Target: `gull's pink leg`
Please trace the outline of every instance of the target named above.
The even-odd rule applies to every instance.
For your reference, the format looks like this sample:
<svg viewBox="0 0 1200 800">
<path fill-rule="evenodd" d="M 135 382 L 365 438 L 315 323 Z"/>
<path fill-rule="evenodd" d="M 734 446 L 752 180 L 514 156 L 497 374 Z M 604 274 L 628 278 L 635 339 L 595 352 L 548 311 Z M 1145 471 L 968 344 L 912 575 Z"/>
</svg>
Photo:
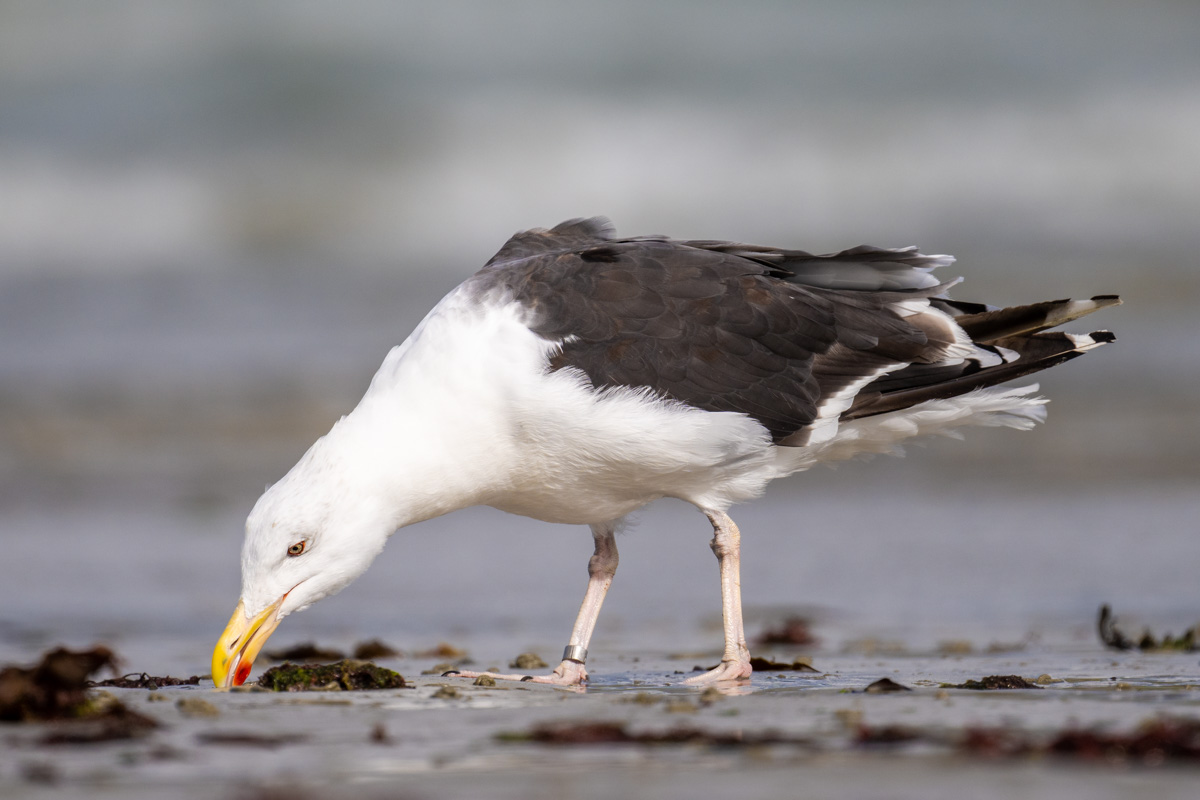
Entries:
<svg viewBox="0 0 1200 800">
<path fill-rule="evenodd" d="M 451 672 L 463 677 L 474 678 L 486 675 L 495 679 L 523 681 L 561 685 L 579 685 L 585 683 L 588 677 L 584 664 L 587 654 L 587 649 L 604 599 L 613 579 L 619 560 L 614 536 L 616 521 L 591 526 L 595 544 L 594 553 L 588 563 L 589 580 L 587 590 L 561 663 L 550 675 L 534 676 L 523 674 L 504 674 L 485 672 Z"/>
<path fill-rule="evenodd" d="M 684 680 L 684 684 L 699 685 L 728 681 L 749 679 L 751 675 L 750 655 L 745 639 L 742 614 L 740 590 L 740 531 L 730 517 L 723 512 L 704 511 L 715 529 L 711 547 L 719 562 L 721 581 L 725 647 L 721 663 L 713 670 Z"/>
</svg>

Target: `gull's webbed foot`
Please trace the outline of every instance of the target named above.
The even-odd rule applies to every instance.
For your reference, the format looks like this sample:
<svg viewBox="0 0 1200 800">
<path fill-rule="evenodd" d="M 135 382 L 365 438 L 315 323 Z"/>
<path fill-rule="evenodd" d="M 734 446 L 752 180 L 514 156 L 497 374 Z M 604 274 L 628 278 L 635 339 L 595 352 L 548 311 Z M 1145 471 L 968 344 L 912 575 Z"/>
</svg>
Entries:
<svg viewBox="0 0 1200 800">
<path fill-rule="evenodd" d="M 563 686 L 581 686 L 587 682 L 588 674 L 583 664 L 572 660 L 564 660 L 550 675 L 533 675 L 522 673 L 504 673 L 461 671 L 455 670 L 444 673 L 445 676 L 455 676 L 474 679 L 485 676 L 498 680 L 539 683 Z"/>
<path fill-rule="evenodd" d="M 724 660 L 715 668 L 707 672 L 684 679 L 683 684 L 692 686 L 713 684 L 731 681 L 746 681 L 750 679 L 752 672 L 752 668 L 747 654 L 746 658 L 735 660 Z"/>
</svg>

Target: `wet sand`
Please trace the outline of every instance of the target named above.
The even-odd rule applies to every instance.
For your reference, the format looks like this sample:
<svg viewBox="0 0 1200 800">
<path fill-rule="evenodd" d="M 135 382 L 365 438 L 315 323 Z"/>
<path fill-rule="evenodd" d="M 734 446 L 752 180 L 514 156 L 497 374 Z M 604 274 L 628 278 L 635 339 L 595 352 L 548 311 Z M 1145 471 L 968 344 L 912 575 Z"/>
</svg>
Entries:
<svg viewBox="0 0 1200 800">
<path fill-rule="evenodd" d="M 1045 740 L 1066 729 L 1127 733 L 1163 716 L 1200 720 L 1200 677 L 1196 655 L 1113 654 L 1089 644 L 1030 647 L 1007 655 L 831 655 L 817 657 L 818 675 L 756 674 L 751 684 L 718 696 L 673 685 L 697 657 L 642 656 L 636 664 L 602 655 L 594 661 L 597 682 L 584 693 L 529 684 L 480 688 L 463 678 L 415 677 L 415 688 L 380 692 L 283 694 L 185 687 L 110 691 L 133 708 L 162 721 L 162 728 L 141 740 L 76 746 L 38 746 L 42 725 L 6 726 L 0 773 L 5 796 L 159 796 L 168 789 L 175 797 L 273 797 L 272 788 L 296 797 L 685 797 L 703 795 L 858 797 L 1025 796 L 1097 798 L 1194 796 L 1197 763 L 1109 752 L 1095 759 L 1035 755 L 1010 757 L 965 751 L 957 744 L 970 730 L 995 729 Z M 518 740 L 541 724 L 612 721 L 639 735 L 686 729 L 751 742 L 768 734 L 785 741 L 777 744 L 631 744 L 549 745 Z M 996 673 L 1052 676 L 1041 689 L 981 691 L 938 687 Z M 862 744 L 862 731 L 897 727 L 924 736 L 913 743 Z M 911 692 L 867 695 L 862 689 L 882 676 L 913 688 Z M 216 708 L 213 716 L 188 714 L 180 699 L 202 697 Z M 400 659 L 384 663 L 413 673 L 433 663 Z M 458 688 L 457 699 L 434 696 L 444 685 Z"/>
<path fill-rule="evenodd" d="M 744 593 L 752 638 L 795 612 L 809 616 L 816 645 L 755 647 L 754 654 L 782 661 L 809 655 L 818 674 L 758 671 L 750 685 L 716 698 L 677 684 L 695 668 L 719 659 L 719 593 L 702 518 L 676 503 L 652 507 L 621 540 L 623 562 L 591 649 L 592 684 L 583 693 L 526 684 L 481 688 L 464 679 L 422 675 L 444 657 L 411 655 L 446 641 L 468 653 L 476 668 L 503 667 L 529 649 L 554 660 L 583 588 L 589 544 L 585 530 L 539 524 L 482 509 L 449 516 L 399 534 L 365 578 L 339 596 L 284 621 L 268 650 L 308 641 L 345 651 L 376 637 L 410 655 L 378 661 L 406 676 L 416 688 L 372 693 L 279 694 L 194 687 L 107 690 L 163 725 L 140 740 L 86 745 L 41 746 L 44 724 L 0 727 L 0 796 L 225 797 L 294 797 L 687 797 L 703 795 L 858 797 L 1192 797 L 1200 764 L 1111 753 L 1095 761 L 1031 754 L 1007 758 L 962 750 L 968 731 L 994 728 L 1044 743 L 1066 729 L 1128 734 L 1155 718 L 1200 719 L 1200 655 L 1106 650 L 1094 629 L 1099 602 L 1112 602 L 1124 631 L 1137 636 L 1144 626 L 1176 634 L 1195 623 L 1194 565 L 1200 558 L 1193 531 L 1198 501 L 1187 489 L 1036 492 L 1011 486 L 990 495 L 972 493 L 973 483 L 948 481 L 942 502 L 895 481 L 865 507 L 815 473 L 807 486 L 788 485 L 738 514 L 745 534 Z M 147 507 L 7 514 L 11 557 L 3 566 L 0 659 L 27 664 L 53 643 L 110 643 L 128 670 L 182 676 L 206 672 L 209 648 L 237 595 L 237 510 L 202 515 Z M 520 740 L 547 723 L 614 721 L 633 737 L 685 729 L 753 743 L 775 735 L 782 743 L 552 745 Z M 1040 689 L 976 691 L 941 686 L 1010 673 L 1043 682 Z M 894 725 L 917 735 L 915 742 L 863 745 L 861 731 L 888 732 Z M 177 703 L 199 697 L 215 706 L 216 716 L 190 716 Z M 864 687 L 885 676 L 912 691 L 867 695 Z M 852 477 L 871 480 L 875 465 L 855 465 Z M 458 688 L 459 698 L 434 697 L 446 685 Z M 43 576 L 52 575 L 72 592 L 58 592 Z"/>
</svg>

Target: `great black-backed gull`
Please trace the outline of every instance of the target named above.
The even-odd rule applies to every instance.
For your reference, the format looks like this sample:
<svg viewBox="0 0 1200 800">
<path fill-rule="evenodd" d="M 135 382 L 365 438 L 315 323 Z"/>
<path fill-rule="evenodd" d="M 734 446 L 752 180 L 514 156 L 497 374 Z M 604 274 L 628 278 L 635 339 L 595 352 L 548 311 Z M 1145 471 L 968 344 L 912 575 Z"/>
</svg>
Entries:
<svg viewBox="0 0 1200 800">
<path fill-rule="evenodd" d="M 896 450 L 900 440 L 977 425 L 1028 429 L 1045 416 L 1036 385 L 1001 389 L 997 384 L 1051 367 L 1114 339 L 1107 331 L 1076 335 L 1046 330 L 1120 301 L 1112 295 L 999 309 L 950 300 L 931 270 L 954 262 L 949 256 L 863 246 L 830 255 L 718 241 L 678 241 L 663 237 L 616 238 L 602 218 L 516 234 L 482 269 L 439 302 L 407 340 L 389 353 L 358 406 L 315 443 L 290 472 L 261 496 L 246 522 L 242 597 L 214 652 L 212 670 L 217 686 L 243 683 L 260 648 L 283 617 L 341 589 L 365 571 L 395 530 L 462 508 L 481 504 L 546 521 L 589 525 L 595 542 L 586 594 L 561 662 L 549 676 L 494 675 L 559 684 L 583 684 L 588 643 L 618 562 L 614 533 L 624 516 L 661 497 L 680 498 L 699 508 L 711 522 L 721 582 L 725 646 L 720 666 L 684 682 L 694 684 L 747 679 L 752 674 L 741 614 L 738 529 L 726 512 L 732 504 L 759 496 L 769 481 L 827 461 Z"/>
</svg>

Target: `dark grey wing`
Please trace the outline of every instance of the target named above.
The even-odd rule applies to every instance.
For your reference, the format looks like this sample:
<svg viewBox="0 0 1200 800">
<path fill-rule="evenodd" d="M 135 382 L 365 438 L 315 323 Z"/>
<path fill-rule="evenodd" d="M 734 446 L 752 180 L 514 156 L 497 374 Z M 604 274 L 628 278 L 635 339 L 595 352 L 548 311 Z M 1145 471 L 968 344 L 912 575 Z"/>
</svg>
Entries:
<svg viewBox="0 0 1200 800">
<path fill-rule="evenodd" d="M 903 409 L 927 400 L 950 397 L 1050 367 L 1113 339 L 1106 331 L 1080 337 L 1042 331 L 1121 301 L 1112 295 L 1084 301 L 1055 301 L 1005 309 L 950 300 L 930 272 L 954 261 L 950 256 L 922 255 L 914 247 L 893 250 L 864 246 L 829 255 L 718 241 L 676 241 L 661 237 L 615 239 L 606 220 L 571 220 L 551 229 L 515 235 L 475 278 L 483 289 L 502 287 L 511 299 L 526 308 L 532 330 L 560 346 L 548 368 L 580 370 L 597 387 L 642 387 L 700 409 L 743 413 L 759 421 L 779 444 L 804 445 L 816 421 L 836 417 L 846 420 Z M 933 311 L 915 313 L 911 301 L 928 299 Z"/>
<path fill-rule="evenodd" d="M 954 263 L 955 259 L 948 255 L 928 255 L 920 253 L 916 247 L 892 249 L 863 245 L 833 254 L 816 255 L 805 251 L 704 240 L 684 242 L 688 246 L 720 252 L 756 261 L 772 268 L 773 274 L 790 282 L 818 288 L 864 291 L 901 291 L 933 288 L 940 283 L 931 273 L 933 269 Z"/>
<path fill-rule="evenodd" d="M 613 227 L 606 218 L 596 217 L 587 219 L 574 219 L 563 222 L 551 229 L 533 229 L 516 234 L 487 262 L 484 269 L 512 264 L 536 256 L 559 254 L 601 245 L 613 238 Z"/>
<path fill-rule="evenodd" d="M 935 293 L 939 288 L 898 292 L 846 292 L 811 288 L 782 279 L 777 268 L 713 247 L 698 247 L 665 239 L 591 240 L 580 245 L 549 246 L 553 230 L 510 250 L 508 262 L 493 261 L 486 280 L 505 285 L 514 300 L 530 310 L 530 328 L 546 339 L 562 343 L 549 368 L 581 370 L 596 387 L 643 387 L 697 408 L 744 413 L 759 421 L 778 443 L 815 421 L 822 399 L 913 360 L 935 360 L 945 342 L 931 342 L 928 332 L 904 320 L 889 307 L 896 302 Z"/>
</svg>

